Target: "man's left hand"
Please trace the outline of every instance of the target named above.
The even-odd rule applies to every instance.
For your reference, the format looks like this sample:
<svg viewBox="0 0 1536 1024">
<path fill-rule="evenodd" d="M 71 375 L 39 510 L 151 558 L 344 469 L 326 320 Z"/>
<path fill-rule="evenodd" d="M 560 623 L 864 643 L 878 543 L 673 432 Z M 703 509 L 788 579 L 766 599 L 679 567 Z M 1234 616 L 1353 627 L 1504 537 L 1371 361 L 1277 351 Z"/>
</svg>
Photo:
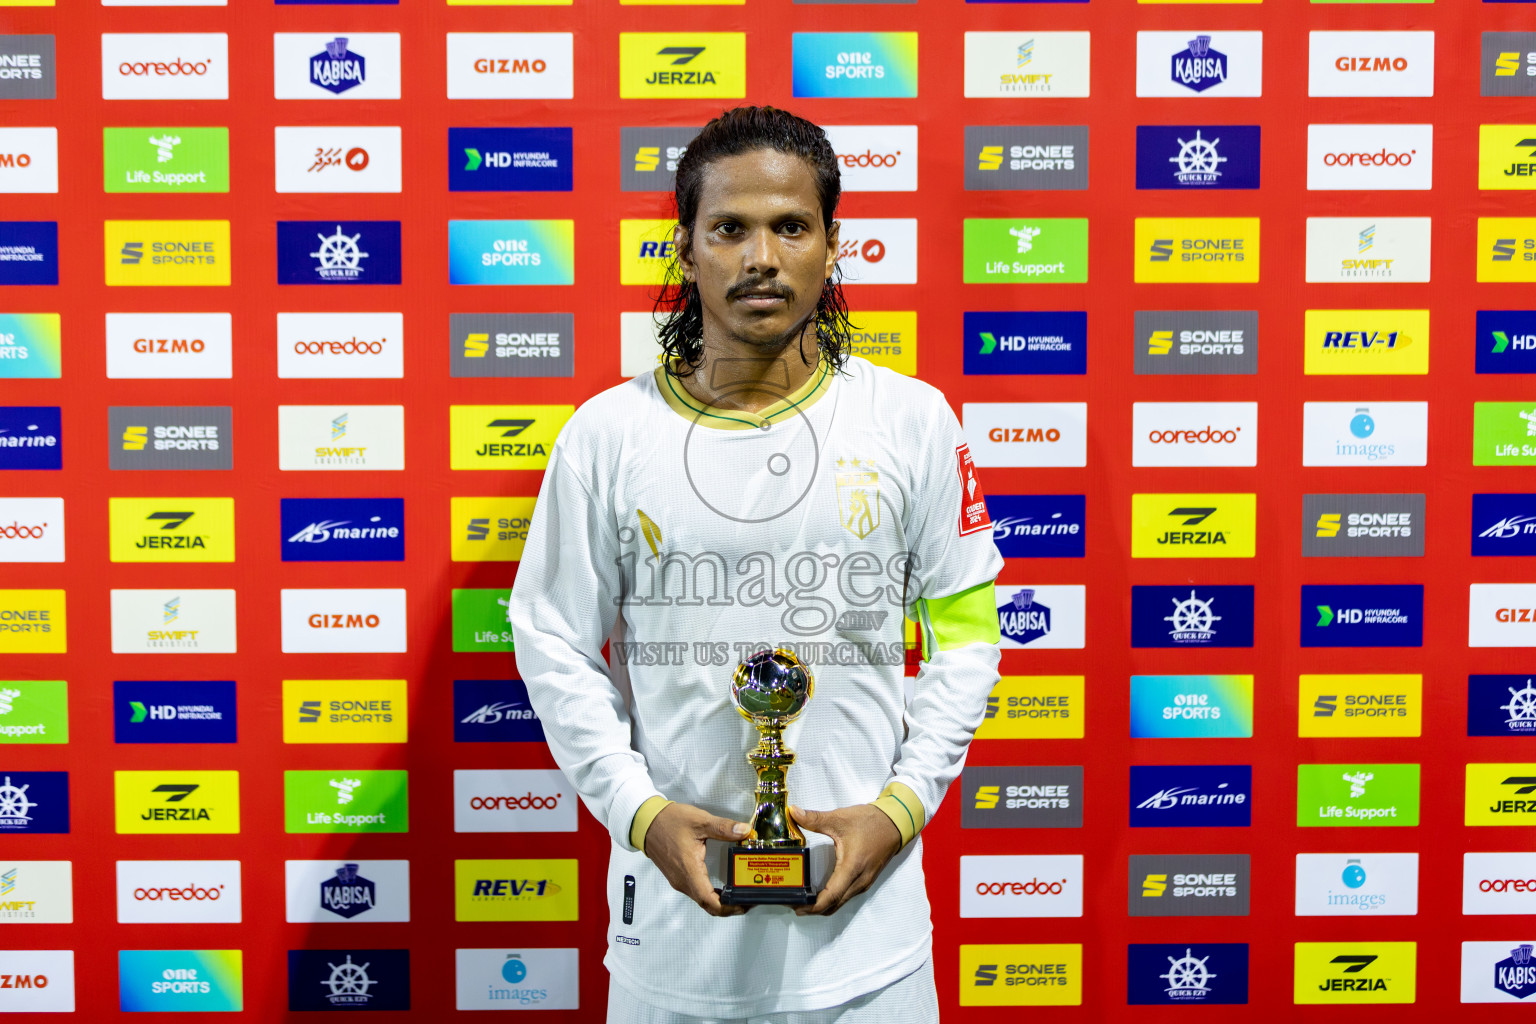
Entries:
<svg viewBox="0 0 1536 1024">
<path fill-rule="evenodd" d="M 850 899 L 868 890 L 886 864 L 902 847 L 901 833 L 888 815 L 872 804 L 861 804 L 830 811 L 813 811 L 790 807 L 791 816 L 802 828 L 830 836 L 834 842 L 835 864 L 831 876 L 813 904 L 794 908 L 797 915 L 832 915 Z"/>
</svg>

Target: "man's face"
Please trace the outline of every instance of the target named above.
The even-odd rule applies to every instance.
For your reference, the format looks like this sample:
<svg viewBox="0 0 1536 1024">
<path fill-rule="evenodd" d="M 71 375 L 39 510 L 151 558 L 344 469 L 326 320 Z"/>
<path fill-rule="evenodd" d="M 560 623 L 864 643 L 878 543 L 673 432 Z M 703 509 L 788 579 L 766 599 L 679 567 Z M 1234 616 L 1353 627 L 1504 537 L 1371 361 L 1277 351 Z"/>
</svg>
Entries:
<svg viewBox="0 0 1536 1024">
<path fill-rule="evenodd" d="M 813 168 L 801 158 L 766 148 L 709 163 L 691 236 L 692 250 L 683 262 L 683 274 L 698 285 L 707 331 L 775 352 L 794 339 L 814 311 L 836 261 L 838 224 L 825 231 Z M 680 245 L 686 235 L 681 224 L 674 235 Z"/>
</svg>

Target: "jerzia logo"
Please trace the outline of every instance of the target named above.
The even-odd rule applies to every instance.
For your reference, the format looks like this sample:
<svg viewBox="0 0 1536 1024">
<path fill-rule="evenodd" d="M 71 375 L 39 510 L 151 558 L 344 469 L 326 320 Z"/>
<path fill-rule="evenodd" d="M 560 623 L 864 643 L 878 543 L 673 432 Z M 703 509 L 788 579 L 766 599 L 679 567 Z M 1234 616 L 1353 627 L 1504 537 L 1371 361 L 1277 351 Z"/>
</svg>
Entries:
<svg viewBox="0 0 1536 1024">
<path fill-rule="evenodd" d="M 1411 942 L 1337 943 L 1297 942 L 1295 949 L 1293 1001 L 1297 1004 L 1413 1003 L 1415 999 L 1416 944 Z"/>
<path fill-rule="evenodd" d="M 646 33 L 622 32 L 620 36 L 620 98 L 664 98 L 675 97 L 740 98 L 745 95 L 745 34 L 737 32 Z"/>
</svg>

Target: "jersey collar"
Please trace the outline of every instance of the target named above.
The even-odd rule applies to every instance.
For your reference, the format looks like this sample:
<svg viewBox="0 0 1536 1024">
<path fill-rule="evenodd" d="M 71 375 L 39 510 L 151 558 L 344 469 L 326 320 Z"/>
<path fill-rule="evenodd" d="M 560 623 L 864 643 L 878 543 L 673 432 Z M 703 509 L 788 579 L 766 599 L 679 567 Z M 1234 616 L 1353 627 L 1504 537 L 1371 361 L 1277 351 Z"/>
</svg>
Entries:
<svg viewBox="0 0 1536 1024">
<path fill-rule="evenodd" d="M 661 366 L 654 371 L 656 385 L 665 402 L 677 413 L 690 421 L 710 428 L 728 430 L 762 429 L 807 409 L 822 397 L 830 387 L 833 376 L 831 365 L 822 357 L 808 380 L 801 387 L 757 413 L 734 409 L 723 409 L 701 403 Z"/>
</svg>

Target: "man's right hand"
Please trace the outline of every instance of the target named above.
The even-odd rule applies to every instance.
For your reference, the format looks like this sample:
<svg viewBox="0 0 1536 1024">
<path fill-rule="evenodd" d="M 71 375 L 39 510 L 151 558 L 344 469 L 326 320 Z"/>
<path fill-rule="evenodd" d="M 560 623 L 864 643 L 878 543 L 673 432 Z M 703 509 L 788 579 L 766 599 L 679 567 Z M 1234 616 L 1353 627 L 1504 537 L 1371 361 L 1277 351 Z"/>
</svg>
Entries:
<svg viewBox="0 0 1536 1024">
<path fill-rule="evenodd" d="M 705 841 L 711 839 L 737 843 L 748 836 L 751 828 L 746 824 L 712 814 L 696 806 L 674 802 L 666 806 L 651 823 L 644 837 L 644 853 L 656 864 L 673 888 L 686 895 L 712 916 L 723 917 L 744 914 L 749 908 L 745 906 L 722 904 L 719 892 L 711 886 L 705 863 Z"/>
</svg>

